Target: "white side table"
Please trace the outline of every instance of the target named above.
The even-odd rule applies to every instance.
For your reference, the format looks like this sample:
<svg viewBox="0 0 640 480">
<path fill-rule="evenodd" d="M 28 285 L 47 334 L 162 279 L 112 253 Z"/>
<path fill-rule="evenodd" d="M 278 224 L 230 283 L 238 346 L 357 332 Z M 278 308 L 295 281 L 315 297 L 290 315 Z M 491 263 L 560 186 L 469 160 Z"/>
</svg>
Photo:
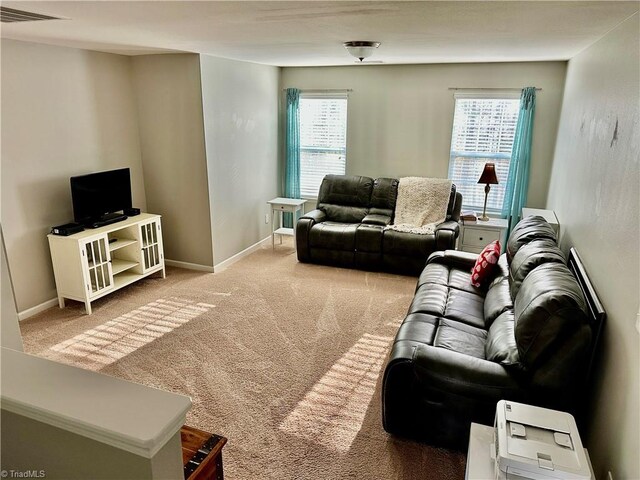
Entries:
<svg viewBox="0 0 640 480">
<path fill-rule="evenodd" d="M 282 235 L 293 236 L 294 238 L 294 247 L 295 245 L 295 225 L 297 217 L 297 212 L 302 210 L 302 208 L 306 200 L 302 199 L 295 199 L 278 197 L 267 202 L 271 207 L 272 246 L 272 248 L 275 248 L 275 235 L 279 235 L 280 243 L 282 243 Z M 293 228 L 285 228 L 283 225 L 283 214 L 286 212 L 292 213 L 293 217 Z M 276 212 L 280 212 L 280 227 L 275 230 L 275 224 L 274 217 Z"/>
<path fill-rule="evenodd" d="M 502 248 L 504 249 L 506 241 L 506 231 L 508 227 L 508 221 L 504 219 L 491 218 L 487 221 L 482 221 L 478 220 L 477 223 L 472 223 L 460 224 L 461 228 L 458 249 L 473 253 L 480 253 L 486 245 L 496 240 L 499 240 Z"/>
<path fill-rule="evenodd" d="M 559 233 L 559 223 L 554 211 L 550 210 L 543 209 L 539 209 L 524 207 L 522 210 L 521 218 L 525 218 L 529 216 L 540 216 L 544 218 L 551 226 L 554 230 L 557 236 Z"/>
</svg>

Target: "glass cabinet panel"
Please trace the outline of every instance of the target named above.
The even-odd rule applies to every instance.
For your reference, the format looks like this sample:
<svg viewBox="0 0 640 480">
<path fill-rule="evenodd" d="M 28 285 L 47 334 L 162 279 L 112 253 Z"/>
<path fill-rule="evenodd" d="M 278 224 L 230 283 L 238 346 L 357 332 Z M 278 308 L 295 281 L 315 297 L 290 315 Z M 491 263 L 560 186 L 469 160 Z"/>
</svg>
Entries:
<svg viewBox="0 0 640 480">
<path fill-rule="evenodd" d="M 112 286 L 113 282 L 110 268 L 108 244 L 107 239 L 103 238 L 95 239 L 85 243 L 83 252 L 86 256 L 88 272 L 88 279 L 87 288 L 92 295 Z"/>
<path fill-rule="evenodd" d="M 161 253 L 159 241 L 159 222 L 154 221 L 140 226 L 140 232 L 142 248 L 142 256 L 143 272 L 161 265 Z"/>
</svg>

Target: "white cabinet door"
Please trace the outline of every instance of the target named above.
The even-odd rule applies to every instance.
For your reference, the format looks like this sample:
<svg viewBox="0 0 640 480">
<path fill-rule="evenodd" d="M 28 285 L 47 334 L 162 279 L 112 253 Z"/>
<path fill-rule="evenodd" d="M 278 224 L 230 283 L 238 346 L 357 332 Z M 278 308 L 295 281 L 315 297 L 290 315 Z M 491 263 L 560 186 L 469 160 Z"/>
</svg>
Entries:
<svg viewBox="0 0 640 480">
<path fill-rule="evenodd" d="M 164 264 L 160 225 L 160 219 L 140 224 L 141 256 L 141 264 L 143 273 L 156 269 Z"/>
<path fill-rule="evenodd" d="M 81 244 L 82 254 L 84 261 L 84 267 L 86 286 L 89 298 L 93 297 L 109 289 L 113 288 L 113 279 L 111 261 L 107 234 L 88 240 Z"/>
</svg>

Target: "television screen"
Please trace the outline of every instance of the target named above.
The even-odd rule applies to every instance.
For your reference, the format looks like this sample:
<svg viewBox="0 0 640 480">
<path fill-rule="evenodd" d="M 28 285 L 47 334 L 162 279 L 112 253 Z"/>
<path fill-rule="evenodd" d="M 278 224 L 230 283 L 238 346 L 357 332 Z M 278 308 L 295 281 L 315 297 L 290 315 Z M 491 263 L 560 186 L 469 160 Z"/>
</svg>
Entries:
<svg viewBox="0 0 640 480">
<path fill-rule="evenodd" d="M 132 207 L 130 173 L 129 167 L 115 170 L 94 173 L 86 175 L 71 177 L 70 182 L 74 215 L 74 220 L 78 223 L 84 223 L 91 220 L 99 219 L 108 214 Z"/>
</svg>

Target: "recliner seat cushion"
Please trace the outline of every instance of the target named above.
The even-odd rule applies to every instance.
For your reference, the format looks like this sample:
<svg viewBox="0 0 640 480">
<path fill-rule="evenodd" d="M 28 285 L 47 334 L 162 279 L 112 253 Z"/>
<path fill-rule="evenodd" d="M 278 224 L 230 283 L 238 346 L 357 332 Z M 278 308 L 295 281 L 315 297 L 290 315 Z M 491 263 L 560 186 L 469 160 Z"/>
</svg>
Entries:
<svg viewBox="0 0 640 480">
<path fill-rule="evenodd" d="M 536 268 L 524 279 L 514 303 L 515 325 L 515 338 L 521 362 L 529 369 L 544 361 L 549 351 L 553 350 L 553 346 L 589 322 L 586 315 L 586 303 L 578 283 L 566 266 L 558 263 L 547 263 Z"/>
<path fill-rule="evenodd" d="M 371 225 L 361 224 L 357 226 L 355 240 L 355 247 L 357 252 L 381 253 L 382 249 L 383 227 L 376 225 Z"/>
<path fill-rule="evenodd" d="M 359 224 L 340 223 L 327 221 L 312 226 L 309 235 L 309 243 L 310 247 L 315 248 L 330 249 L 342 251 L 355 251 L 355 245 L 356 231 Z"/>
<path fill-rule="evenodd" d="M 546 221 L 543 217 L 537 216 L 529 216 L 518 223 L 512 231 L 507 242 L 506 249 L 507 261 L 511 263 L 518 250 L 524 245 L 529 243 L 534 240 L 539 239 L 548 239 L 557 244 L 557 238 L 554 230 Z"/>
<path fill-rule="evenodd" d="M 434 341 L 434 346 L 447 349 L 481 359 L 485 359 L 485 346 L 487 334 L 485 330 L 446 319 L 441 319 L 438 326 Z"/>
<path fill-rule="evenodd" d="M 414 234 L 392 230 L 385 230 L 383 238 L 383 254 L 397 255 L 409 257 L 423 257 L 425 262 L 429 254 L 436 250 L 435 235 L 424 235 Z"/>
</svg>

